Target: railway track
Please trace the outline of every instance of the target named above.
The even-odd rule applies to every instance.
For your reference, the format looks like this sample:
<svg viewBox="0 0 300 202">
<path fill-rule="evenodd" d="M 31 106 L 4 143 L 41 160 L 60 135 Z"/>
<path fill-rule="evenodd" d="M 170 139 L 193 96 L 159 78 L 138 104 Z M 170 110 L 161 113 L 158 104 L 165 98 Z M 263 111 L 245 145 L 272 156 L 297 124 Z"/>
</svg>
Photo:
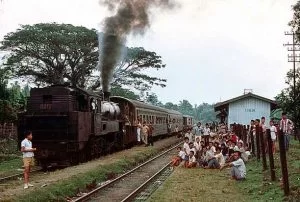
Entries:
<svg viewBox="0 0 300 202">
<path fill-rule="evenodd" d="M 114 179 L 103 184 L 89 192 L 84 194 L 80 197 L 71 199 L 72 202 L 95 201 L 133 201 L 144 189 L 161 175 L 166 177 L 166 173 L 171 172 L 169 168 L 171 158 L 175 153 L 173 152 L 182 142 L 174 146 L 158 155 L 145 162 L 129 171 Z M 149 196 L 149 190 L 148 193 Z M 145 198 L 145 196 L 142 197 Z"/>
</svg>

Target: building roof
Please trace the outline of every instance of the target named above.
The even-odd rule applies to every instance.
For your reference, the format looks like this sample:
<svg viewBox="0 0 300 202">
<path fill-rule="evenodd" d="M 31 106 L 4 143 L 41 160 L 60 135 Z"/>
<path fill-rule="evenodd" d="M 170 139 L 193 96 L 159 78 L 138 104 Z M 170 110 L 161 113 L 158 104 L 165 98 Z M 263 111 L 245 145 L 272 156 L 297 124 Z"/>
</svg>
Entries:
<svg viewBox="0 0 300 202">
<path fill-rule="evenodd" d="M 251 97 L 254 98 L 261 100 L 262 100 L 271 104 L 272 106 L 272 108 L 276 106 L 276 102 L 275 101 L 258 95 L 252 93 L 248 93 L 243 95 L 227 100 L 222 102 L 216 103 L 214 107 L 216 112 L 220 110 L 230 103 L 243 99 Z"/>
</svg>

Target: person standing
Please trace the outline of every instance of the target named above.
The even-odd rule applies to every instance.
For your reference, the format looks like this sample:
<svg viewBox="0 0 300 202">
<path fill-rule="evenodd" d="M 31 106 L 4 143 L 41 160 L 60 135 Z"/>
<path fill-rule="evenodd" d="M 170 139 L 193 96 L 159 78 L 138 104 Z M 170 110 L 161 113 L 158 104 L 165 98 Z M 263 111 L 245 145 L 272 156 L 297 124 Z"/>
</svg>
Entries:
<svg viewBox="0 0 300 202">
<path fill-rule="evenodd" d="M 199 138 L 200 143 L 202 140 L 202 136 L 204 131 L 203 130 L 202 125 L 201 127 L 201 122 L 199 122 L 196 127 L 195 126 L 194 133 L 196 138 Z"/>
<path fill-rule="evenodd" d="M 191 142 L 193 142 L 193 136 L 194 136 L 190 129 L 188 129 L 187 133 L 185 134 L 185 138 L 186 136 L 189 140 L 189 144 Z M 187 155 L 189 155 L 188 153 Z"/>
<path fill-rule="evenodd" d="M 155 145 L 152 143 L 154 142 L 153 138 L 153 134 L 154 128 L 151 121 L 150 123 L 149 121 L 148 128 L 149 128 L 148 135 L 148 141 L 151 146 Z"/>
<path fill-rule="evenodd" d="M 136 130 L 137 140 L 138 144 L 141 144 L 141 132 L 142 126 L 140 118 L 138 117 L 136 121 Z"/>
<path fill-rule="evenodd" d="M 271 119 L 270 124 L 270 131 L 272 143 L 272 151 L 274 155 L 275 153 L 275 145 L 277 134 L 276 136 L 277 132 L 277 129 L 274 125 L 274 123 Z"/>
<path fill-rule="evenodd" d="M 265 117 L 261 117 L 261 121 L 262 133 L 263 131 L 262 136 L 265 147 L 265 153 L 268 153 L 268 143 L 266 131 L 267 127 L 265 121 Z"/>
<path fill-rule="evenodd" d="M 204 133 L 203 136 L 204 134 L 204 139 L 205 145 L 206 147 L 209 143 L 210 131 L 209 125 L 207 122 L 206 125 L 204 129 Z"/>
<path fill-rule="evenodd" d="M 142 131 L 142 139 L 145 144 L 145 146 L 148 146 L 148 142 L 149 128 L 146 123 L 146 121 L 143 122 Z"/>
<path fill-rule="evenodd" d="M 33 186 L 33 185 L 29 183 L 29 177 L 31 166 L 35 165 L 34 164 L 34 158 L 33 160 L 34 155 L 34 151 L 36 151 L 36 148 L 32 148 L 32 141 L 31 143 L 32 137 L 32 132 L 30 131 L 26 131 L 25 134 L 25 138 L 21 143 L 21 151 L 23 154 L 24 172 L 24 189 L 26 189 Z"/>
<path fill-rule="evenodd" d="M 280 130 L 282 130 L 284 137 L 284 142 L 286 151 L 288 151 L 289 147 L 289 145 L 290 137 L 289 137 L 292 131 L 293 123 L 292 121 L 287 118 L 287 115 L 284 111 L 282 114 L 282 118 L 280 122 Z"/>
</svg>

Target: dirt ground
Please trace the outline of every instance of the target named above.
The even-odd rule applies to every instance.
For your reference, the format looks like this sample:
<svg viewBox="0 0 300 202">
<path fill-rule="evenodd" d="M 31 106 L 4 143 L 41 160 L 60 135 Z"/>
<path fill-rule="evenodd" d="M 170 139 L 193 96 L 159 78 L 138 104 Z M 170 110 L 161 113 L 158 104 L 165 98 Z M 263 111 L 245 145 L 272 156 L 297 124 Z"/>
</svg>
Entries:
<svg viewBox="0 0 300 202">
<path fill-rule="evenodd" d="M 210 202 L 225 202 L 229 201 L 233 202 L 236 201 L 240 202 L 249 201 L 243 194 L 238 191 L 236 183 L 241 183 L 235 181 L 229 180 L 229 170 L 225 169 L 224 171 L 214 170 L 207 170 L 200 168 L 189 169 L 177 167 L 172 174 L 156 192 L 150 197 L 148 201 L 164 201 L 168 202 L 179 201 L 193 201 L 197 202 L 201 201 Z"/>
<path fill-rule="evenodd" d="M 16 196 L 24 194 L 24 192 L 28 192 L 39 189 L 42 189 L 42 187 L 62 181 L 72 177 L 73 176 L 95 169 L 100 166 L 110 164 L 117 161 L 122 158 L 141 152 L 152 149 L 151 147 L 138 146 L 119 152 L 109 155 L 103 157 L 80 165 L 67 168 L 53 172 L 47 173 L 41 173 L 33 175 L 30 181 L 35 187 L 25 190 L 23 188 L 23 183 L 22 179 L 17 180 L 8 182 L 9 184 L 0 185 L 0 190 L 1 194 L 0 197 L 0 201 L 8 201 L 12 196 Z M 154 143 L 154 149 L 160 150 L 164 148 L 168 145 L 176 143 L 179 139 L 175 137 L 171 137 L 166 139 L 160 140 Z"/>
</svg>

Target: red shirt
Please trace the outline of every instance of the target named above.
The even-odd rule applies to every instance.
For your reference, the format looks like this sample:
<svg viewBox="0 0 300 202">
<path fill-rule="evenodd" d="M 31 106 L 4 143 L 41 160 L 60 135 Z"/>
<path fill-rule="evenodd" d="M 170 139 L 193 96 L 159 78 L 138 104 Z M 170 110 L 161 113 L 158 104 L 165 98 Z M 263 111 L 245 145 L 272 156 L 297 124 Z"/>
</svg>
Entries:
<svg viewBox="0 0 300 202">
<path fill-rule="evenodd" d="M 237 136 L 236 135 L 232 135 L 231 140 L 232 142 L 237 143 Z"/>
</svg>

